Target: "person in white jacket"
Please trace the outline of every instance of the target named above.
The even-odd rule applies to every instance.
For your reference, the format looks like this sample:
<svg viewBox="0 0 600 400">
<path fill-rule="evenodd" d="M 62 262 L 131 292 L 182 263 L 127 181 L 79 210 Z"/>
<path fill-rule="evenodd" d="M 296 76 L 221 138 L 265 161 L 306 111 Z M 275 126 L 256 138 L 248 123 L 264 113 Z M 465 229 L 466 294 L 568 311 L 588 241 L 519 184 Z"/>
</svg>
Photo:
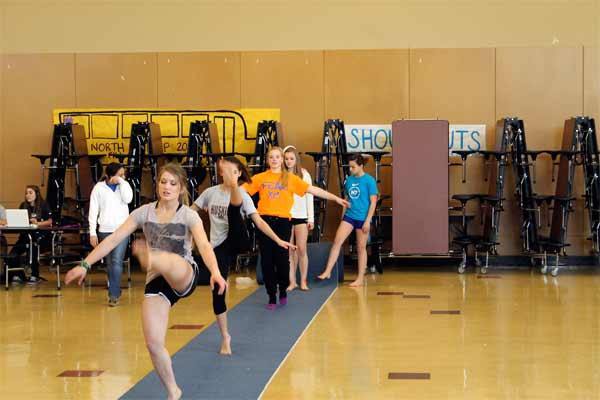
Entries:
<svg viewBox="0 0 600 400">
<path fill-rule="evenodd" d="M 314 225 L 314 203 L 312 194 L 308 193 L 301 197 L 294 193 L 294 203 L 291 211 L 292 221 L 292 232 L 290 243 L 297 245 L 297 251 L 290 251 L 290 283 L 286 291 L 292 291 L 298 287 L 296 280 L 296 269 L 299 264 L 301 278 L 300 283 L 300 289 L 305 291 L 309 290 L 307 283 L 308 264 L 307 245 L 308 231 L 313 229 Z M 285 165 L 289 172 L 298 176 L 310 185 L 312 185 L 312 180 L 310 175 L 301 165 L 301 161 L 296 149 L 294 146 L 287 146 L 284 150 L 284 157 Z"/>
<path fill-rule="evenodd" d="M 133 192 L 129 184 L 124 178 L 125 171 L 123 166 L 118 163 L 111 163 L 106 166 L 104 179 L 94 186 L 90 198 L 89 217 L 90 243 L 94 248 L 103 240 L 116 230 L 129 217 L 129 209 L 128 204 L 132 201 Z M 128 238 L 118 245 L 104 258 L 108 275 L 109 285 L 108 289 L 109 295 L 109 306 L 114 307 L 118 304 L 121 293 L 120 284 L 123 267 L 123 262 L 128 243 Z"/>
</svg>

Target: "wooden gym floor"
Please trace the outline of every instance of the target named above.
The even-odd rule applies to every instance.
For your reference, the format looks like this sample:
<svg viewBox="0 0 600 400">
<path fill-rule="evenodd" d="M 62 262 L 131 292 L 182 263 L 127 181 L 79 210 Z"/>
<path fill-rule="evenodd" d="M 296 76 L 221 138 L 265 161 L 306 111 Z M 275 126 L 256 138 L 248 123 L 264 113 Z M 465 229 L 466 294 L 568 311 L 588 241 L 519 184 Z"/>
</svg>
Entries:
<svg viewBox="0 0 600 400">
<path fill-rule="evenodd" d="M 555 278 L 528 271 L 491 271 L 485 276 L 469 273 L 460 276 L 451 270 L 397 270 L 369 276 L 366 288 L 340 287 L 326 304 L 292 350 L 264 392 L 264 399 L 600 399 L 600 274 L 593 272 L 563 272 Z M 92 274 L 92 288 L 68 287 L 57 293 L 53 280 L 34 287 L 14 286 L 0 294 L 0 399 L 116 399 L 153 369 L 141 335 L 140 304 L 143 297 L 143 275 L 135 274 L 132 288 L 124 289 L 120 307 L 107 307 L 102 273 Z M 180 301 L 173 310 L 169 325 L 180 329 L 169 329 L 167 344 L 170 353 L 176 352 L 214 320 L 208 287 L 199 287 L 192 297 Z M 255 285 L 236 285 L 235 274 L 230 278 L 229 305 L 233 307 L 256 289 Z M 67 371 L 78 371 L 70 374 L 91 376 L 60 376 Z M 45 270 L 42 275 L 52 278 Z M 234 358 L 236 343 L 233 337 Z"/>
</svg>

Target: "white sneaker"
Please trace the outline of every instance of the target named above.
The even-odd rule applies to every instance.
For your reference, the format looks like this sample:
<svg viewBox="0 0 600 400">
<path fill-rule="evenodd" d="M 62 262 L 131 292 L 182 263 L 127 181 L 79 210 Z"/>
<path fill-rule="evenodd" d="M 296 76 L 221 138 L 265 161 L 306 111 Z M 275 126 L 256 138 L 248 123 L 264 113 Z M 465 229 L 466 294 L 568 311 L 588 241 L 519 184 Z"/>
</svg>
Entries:
<svg viewBox="0 0 600 400">
<path fill-rule="evenodd" d="M 40 283 L 41 283 L 41 279 L 39 277 L 31 276 L 30 276 L 28 280 L 26 282 L 27 285 L 36 285 Z"/>
</svg>

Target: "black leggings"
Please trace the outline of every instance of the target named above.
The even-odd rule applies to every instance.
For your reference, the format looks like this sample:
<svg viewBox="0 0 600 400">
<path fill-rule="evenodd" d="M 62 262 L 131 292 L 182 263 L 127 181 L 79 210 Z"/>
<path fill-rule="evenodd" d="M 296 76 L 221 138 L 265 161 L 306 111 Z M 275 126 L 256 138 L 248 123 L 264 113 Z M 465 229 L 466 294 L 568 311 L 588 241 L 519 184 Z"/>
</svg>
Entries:
<svg viewBox="0 0 600 400">
<path fill-rule="evenodd" d="M 279 299 L 287 297 L 286 289 L 289 285 L 289 251 L 281 247 L 271 239 L 261 232 L 258 234 L 261 258 L 261 263 L 264 281 L 266 290 L 269 297 L 269 303 L 275 304 L 277 296 L 277 287 L 279 287 Z M 279 238 L 286 239 L 291 237 L 291 221 L 286 218 L 267 216 L 263 216 L 263 218 Z"/>
<path fill-rule="evenodd" d="M 238 254 L 244 246 L 247 239 L 245 232 L 245 225 L 240 212 L 241 205 L 235 206 L 230 204 L 228 208 L 228 235 L 224 242 L 214 249 L 220 272 L 224 279 L 227 280 L 230 265 L 234 263 Z M 219 315 L 227 311 L 227 307 L 225 302 L 226 290 L 222 295 L 217 294 L 219 289 L 216 285 L 213 291 L 213 310 L 215 315 Z"/>
</svg>

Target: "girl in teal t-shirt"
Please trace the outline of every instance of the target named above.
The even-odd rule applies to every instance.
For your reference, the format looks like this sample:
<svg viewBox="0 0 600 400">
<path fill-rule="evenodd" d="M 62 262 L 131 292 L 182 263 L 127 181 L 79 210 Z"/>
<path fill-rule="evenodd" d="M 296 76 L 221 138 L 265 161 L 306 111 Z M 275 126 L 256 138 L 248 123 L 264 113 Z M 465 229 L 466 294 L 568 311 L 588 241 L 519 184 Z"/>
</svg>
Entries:
<svg viewBox="0 0 600 400">
<path fill-rule="evenodd" d="M 344 210 L 344 214 L 335 236 L 334 242 L 331 248 L 326 268 L 322 274 L 317 277 L 321 279 L 329 279 L 333 268 L 337 260 L 343 243 L 353 230 L 356 230 L 358 261 L 358 278 L 349 285 L 353 287 L 363 286 L 367 263 L 367 251 L 366 246 L 370 231 L 371 221 L 375 211 L 378 195 L 377 185 L 375 179 L 364 171 L 365 159 L 359 154 L 349 156 L 349 166 L 351 175 L 347 179 L 345 183 L 345 191 L 346 197 L 350 203 L 350 208 Z"/>
</svg>

